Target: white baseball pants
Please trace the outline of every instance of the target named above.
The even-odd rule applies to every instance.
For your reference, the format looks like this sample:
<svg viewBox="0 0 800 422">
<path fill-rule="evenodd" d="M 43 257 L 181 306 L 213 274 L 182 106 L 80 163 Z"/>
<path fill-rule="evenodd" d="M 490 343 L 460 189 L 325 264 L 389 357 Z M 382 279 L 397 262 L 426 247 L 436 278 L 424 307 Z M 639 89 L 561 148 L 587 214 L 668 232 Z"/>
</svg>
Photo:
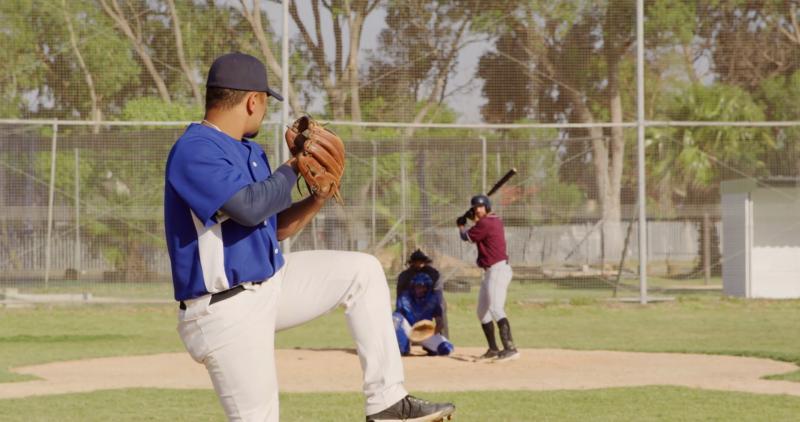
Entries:
<svg viewBox="0 0 800 422">
<path fill-rule="evenodd" d="M 485 269 L 479 292 L 477 311 L 477 315 L 482 324 L 500 320 L 506 317 L 504 308 L 507 296 L 507 290 L 513 275 L 512 267 L 504 260 L 494 264 L 490 267 Z"/>
<path fill-rule="evenodd" d="M 401 358 L 393 326 L 389 289 L 383 269 L 376 258 L 365 253 L 336 251 L 304 251 L 285 255 L 286 264 L 272 277 L 262 284 L 247 284 L 245 291 L 209 306 L 210 295 L 186 302 L 187 309 L 179 311 L 178 332 L 192 358 L 205 365 L 228 419 L 232 421 L 264 421 L 275 422 L 279 420 L 278 390 L 274 352 L 275 332 L 307 322 L 325 314 L 341 305 L 345 307 L 348 326 L 355 342 L 363 373 L 367 415 L 380 412 L 406 396 Z"/>
</svg>

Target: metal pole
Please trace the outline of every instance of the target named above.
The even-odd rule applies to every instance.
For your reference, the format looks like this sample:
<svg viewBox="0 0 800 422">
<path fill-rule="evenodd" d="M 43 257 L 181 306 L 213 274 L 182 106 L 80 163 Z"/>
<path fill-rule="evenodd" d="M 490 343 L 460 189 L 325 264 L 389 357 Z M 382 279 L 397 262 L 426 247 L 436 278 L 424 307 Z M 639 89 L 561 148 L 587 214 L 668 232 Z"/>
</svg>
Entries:
<svg viewBox="0 0 800 422">
<path fill-rule="evenodd" d="M 496 154 L 496 177 L 500 177 L 503 173 L 501 166 L 501 155 L 499 151 Z M 492 201 L 493 210 L 499 210 L 499 205 L 502 199 L 502 193 L 498 191 L 495 195 L 497 200 Z"/>
<path fill-rule="evenodd" d="M 371 243 L 374 247 L 376 239 L 376 190 L 377 168 L 377 146 L 374 140 L 371 141 L 373 149 L 372 166 L 372 177 L 371 198 L 372 202 L 371 217 L 371 231 L 372 229 Z"/>
<path fill-rule="evenodd" d="M 281 56 L 282 62 L 282 94 L 285 100 L 282 104 L 282 115 L 281 119 L 282 127 L 287 127 L 289 123 L 289 48 L 289 0 L 284 0 L 282 3 L 283 8 L 282 21 L 282 52 Z M 288 158 L 288 146 L 284 145 L 283 152 L 286 154 L 284 158 Z"/>
<path fill-rule="evenodd" d="M 644 58 L 644 0 L 637 0 L 636 4 L 637 22 L 637 136 L 638 158 L 638 189 L 639 223 L 639 266 L 640 288 L 640 303 L 647 304 L 647 233 L 646 210 L 645 169 L 645 125 Z"/>
<path fill-rule="evenodd" d="M 282 51 L 281 56 L 282 62 L 281 67 L 282 73 L 281 77 L 282 81 L 282 94 L 284 98 L 282 105 L 281 128 L 286 128 L 289 123 L 289 28 L 289 0 L 282 0 Z M 281 142 L 280 134 L 281 130 L 278 130 L 279 135 L 276 141 L 282 146 L 280 162 L 286 161 L 289 157 L 288 145 L 285 142 Z M 282 243 L 282 248 L 284 253 L 291 253 L 291 238 L 286 238 Z"/>
<path fill-rule="evenodd" d="M 482 158 L 482 179 L 481 192 L 486 194 L 487 190 L 487 142 L 485 136 L 481 136 Z"/>
<path fill-rule="evenodd" d="M 402 139 L 402 145 L 400 161 L 401 179 L 401 217 L 403 220 L 403 228 L 402 237 L 401 256 L 403 260 L 407 255 L 407 215 L 406 217 L 407 209 L 406 201 L 407 203 L 406 190 L 407 190 L 405 162 L 405 146 L 406 140 Z"/>
<path fill-rule="evenodd" d="M 704 284 L 707 285 L 709 284 L 711 273 L 711 258 L 710 235 L 710 218 L 708 212 L 704 212 L 703 221 L 703 256 L 704 278 Z"/>
<path fill-rule="evenodd" d="M 81 251 L 80 228 L 80 166 L 79 149 L 74 147 L 75 169 L 75 185 L 74 194 L 75 198 L 74 202 L 75 214 L 75 243 L 74 260 L 73 267 L 80 275 L 81 267 Z"/>
<path fill-rule="evenodd" d="M 503 173 L 502 174 L 501 161 L 501 156 L 500 152 L 497 152 L 496 155 L 496 176 L 494 177 L 500 177 Z"/>
<path fill-rule="evenodd" d="M 48 208 L 47 229 L 45 253 L 45 270 L 44 283 L 46 288 L 49 286 L 49 277 L 51 258 L 51 250 L 53 218 L 54 198 L 54 190 L 56 167 L 56 159 L 58 123 L 53 123 L 53 132 L 51 144 L 51 155 L 50 172 L 49 191 Z"/>
<path fill-rule="evenodd" d="M 282 146 L 283 142 L 281 142 L 281 135 L 280 131 L 281 125 L 279 124 L 274 127 L 274 137 L 275 141 L 274 148 L 274 156 L 276 161 L 280 163 L 282 155 Z"/>
</svg>

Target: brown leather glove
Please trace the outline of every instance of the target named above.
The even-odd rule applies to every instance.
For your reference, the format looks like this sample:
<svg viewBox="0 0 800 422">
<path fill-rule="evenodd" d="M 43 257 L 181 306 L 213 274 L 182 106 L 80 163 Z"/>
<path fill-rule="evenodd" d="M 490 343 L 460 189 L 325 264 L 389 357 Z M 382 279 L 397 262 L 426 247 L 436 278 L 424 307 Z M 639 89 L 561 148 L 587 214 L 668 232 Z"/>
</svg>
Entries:
<svg viewBox="0 0 800 422">
<path fill-rule="evenodd" d="M 420 320 L 412 326 L 411 332 L 409 335 L 409 339 L 414 343 L 418 343 L 427 339 L 435 334 L 436 326 L 435 322 L 431 320 Z"/>
<path fill-rule="evenodd" d="M 285 139 L 291 153 L 297 160 L 297 168 L 311 193 L 321 198 L 326 199 L 333 197 L 341 204 L 342 200 L 339 188 L 345 165 L 345 150 L 343 142 L 335 133 L 326 128 L 309 116 L 301 116 L 285 131 Z"/>
</svg>

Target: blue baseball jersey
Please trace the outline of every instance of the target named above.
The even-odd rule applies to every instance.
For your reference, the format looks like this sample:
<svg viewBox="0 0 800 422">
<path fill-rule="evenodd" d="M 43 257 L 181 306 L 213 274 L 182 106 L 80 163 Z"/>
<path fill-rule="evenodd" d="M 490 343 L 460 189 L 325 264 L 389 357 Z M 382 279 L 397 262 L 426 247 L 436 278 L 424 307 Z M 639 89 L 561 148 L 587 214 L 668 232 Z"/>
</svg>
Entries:
<svg viewBox="0 0 800 422">
<path fill-rule="evenodd" d="M 186 300 L 225 290 L 242 283 L 264 281 L 281 268 L 284 263 L 277 238 L 277 217 L 273 214 L 263 223 L 253 227 L 245 227 L 217 212 L 236 192 L 253 183 L 266 180 L 272 173 L 265 153 L 257 143 L 245 140 L 239 141 L 215 129 L 199 124 L 191 124 L 172 147 L 166 164 L 164 206 L 164 216 L 167 247 L 171 260 L 175 300 Z"/>
<path fill-rule="evenodd" d="M 412 288 L 401 293 L 396 302 L 396 312 L 400 313 L 408 322 L 412 325 L 421 320 L 431 320 L 442 315 L 441 308 L 441 296 L 431 289 L 421 298 L 416 298 Z"/>
</svg>

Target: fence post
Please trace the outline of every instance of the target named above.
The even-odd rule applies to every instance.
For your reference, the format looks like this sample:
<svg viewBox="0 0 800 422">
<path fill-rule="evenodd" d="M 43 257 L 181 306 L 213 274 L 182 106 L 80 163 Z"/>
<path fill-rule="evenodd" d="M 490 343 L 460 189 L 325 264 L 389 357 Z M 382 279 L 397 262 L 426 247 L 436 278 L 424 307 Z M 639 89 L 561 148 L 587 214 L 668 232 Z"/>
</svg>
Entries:
<svg viewBox="0 0 800 422">
<path fill-rule="evenodd" d="M 372 162 L 372 175 L 371 198 L 372 203 L 371 212 L 371 243 L 374 247 L 376 240 L 376 189 L 377 167 L 377 146 L 374 140 L 371 140 L 372 147 L 373 151 Z"/>
<path fill-rule="evenodd" d="M 637 42 L 637 114 L 638 182 L 639 236 L 640 303 L 647 304 L 647 236 L 646 211 L 645 168 L 645 118 L 644 75 L 644 0 L 637 0 L 636 4 Z"/>
<path fill-rule="evenodd" d="M 75 187 L 74 192 L 75 200 L 74 198 L 75 216 L 75 245 L 73 266 L 79 275 L 82 267 L 81 260 L 82 256 L 81 251 L 80 228 L 80 166 L 79 149 L 74 147 L 75 169 Z"/>
<path fill-rule="evenodd" d="M 289 123 L 289 109 L 290 105 L 289 86 L 289 74 L 290 76 L 289 66 L 289 0 L 282 0 L 282 17 L 281 72 L 281 89 L 284 99 L 281 112 L 281 123 L 280 127 L 277 131 L 279 135 L 276 141 L 281 148 L 281 154 L 278 163 L 288 160 L 289 155 L 288 145 L 281 141 L 281 129 L 287 127 Z M 288 237 L 282 242 L 282 247 L 283 253 L 291 253 L 292 239 Z"/>
<path fill-rule="evenodd" d="M 401 260 L 407 256 L 407 203 L 406 205 L 407 199 L 406 192 L 407 188 L 406 173 L 406 162 L 405 158 L 406 142 L 405 136 L 402 140 L 402 145 L 400 155 L 401 185 L 401 217 L 403 221 L 403 229 L 401 239 L 402 243 L 401 250 Z"/>
<path fill-rule="evenodd" d="M 58 123 L 53 123 L 53 132 L 51 144 L 51 156 L 50 171 L 49 190 L 48 209 L 47 228 L 45 254 L 45 271 L 44 280 L 45 288 L 47 288 L 49 284 L 49 278 L 51 259 L 53 216 L 54 200 L 54 191 L 56 164 L 56 151 L 58 128 Z"/>
<path fill-rule="evenodd" d="M 486 194 L 487 190 L 487 142 L 485 136 L 480 136 L 481 141 L 482 163 L 482 179 L 481 192 Z"/>
<path fill-rule="evenodd" d="M 711 273 L 711 258 L 710 235 L 710 220 L 708 212 L 704 212 L 703 219 L 703 255 L 704 277 L 704 284 L 707 285 L 709 284 Z"/>
</svg>

